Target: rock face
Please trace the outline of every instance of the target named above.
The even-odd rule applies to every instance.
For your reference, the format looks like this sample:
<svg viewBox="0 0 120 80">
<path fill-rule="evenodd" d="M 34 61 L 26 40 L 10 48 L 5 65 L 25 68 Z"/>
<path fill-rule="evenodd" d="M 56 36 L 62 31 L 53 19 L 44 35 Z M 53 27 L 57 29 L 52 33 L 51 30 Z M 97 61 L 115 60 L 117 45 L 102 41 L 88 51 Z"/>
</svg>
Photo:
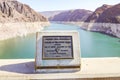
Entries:
<svg viewBox="0 0 120 80">
<path fill-rule="evenodd" d="M 104 11 L 113 6 L 109 5 L 104 4 L 104 5 L 98 8 L 94 11 L 92 15 L 89 16 L 85 22 L 96 22 L 97 20 Z"/>
<path fill-rule="evenodd" d="M 120 23 L 120 4 L 115 5 L 111 6 L 113 5 L 103 5 L 103 6 L 98 8 L 94 11 L 92 15 L 89 16 L 85 22 L 92 22 L 105 23 Z"/>
<path fill-rule="evenodd" d="M 40 14 L 41 14 L 47 18 L 53 17 L 54 16 L 64 11 L 61 10 L 59 11 L 48 11 L 40 12 Z"/>
<path fill-rule="evenodd" d="M 23 4 L 15 0 L 0 0 L 0 40 L 4 40 L 10 38 L 12 38 L 18 36 L 24 36 L 28 34 L 29 33 L 34 33 L 42 30 L 43 28 L 43 26 L 48 26 L 49 24 L 48 19 L 36 12 L 27 5 L 25 4 Z"/>
<path fill-rule="evenodd" d="M 95 11 L 92 15 L 88 17 L 86 21 L 82 26 L 85 26 L 82 28 L 92 31 L 101 32 L 106 34 L 114 36 L 120 38 L 120 4 L 116 4 L 118 5 L 108 6 L 110 5 L 104 5 L 101 7 L 95 10 Z"/>
<path fill-rule="evenodd" d="M 105 10 L 99 17 L 96 22 L 100 22 L 109 23 L 120 23 L 120 4 L 116 4 L 118 5 L 115 5 Z"/>
<path fill-rule="evenodd" d="M 89 15 L 90 16 L 92 13 L 92 12 L 88 10 L 78 9 L 74 10 L 72 10 L 64 11 L 56 15 L 49 18 L 50 21 L 85 21 Z"/>
<path fill-rule="evenodd" d="M 30 22 L 43 21 L 47 21 L 47 19 L 43 16 L 36 12 L 27 5 L 25 4 L 23 4 L 15 0 L 0 0 L 0 22 Z"/>
</svg>

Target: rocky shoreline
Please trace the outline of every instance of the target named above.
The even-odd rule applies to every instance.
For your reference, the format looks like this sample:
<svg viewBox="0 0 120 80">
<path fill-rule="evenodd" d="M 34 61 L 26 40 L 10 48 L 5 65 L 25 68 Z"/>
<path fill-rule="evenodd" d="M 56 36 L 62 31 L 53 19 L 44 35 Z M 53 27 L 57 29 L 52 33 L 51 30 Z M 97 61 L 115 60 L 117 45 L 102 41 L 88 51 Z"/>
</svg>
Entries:
<svg viewBox="0 0 120 80">
<path fill-rule="evenodd" d="M 0 0 L 0 40 L 4 40 L 10 38 L 12 38 L 18 36 L 24 36 L 29 33 L 34 33 L 43 29 L 44 26 L 48 26 L 49 24 L 49 23 L 48 19 L 39 13 L 37 12 L 28 5 L 26 4 L 24 4 L 16 0 Z"/>
<path fill-rule="evenodd" d="M 56 21 L 58 22 L 53 22 L 56 23 L 67 24 L 80 26 L 80 28 L 86 30 L 96 32 L 104 33 L 105 34 L 119 38 L 120 38 L 120 24 L 112 23 L 95 23 L 81 22 L 64 22 Z"/>
<path fill-rule="evenodd" d="M 13 23 L 0 23 L 0 40 L 3 40 L 11 38 L 18 36 L 24 36 L 30 33 L 34 33 L 42 30 L 42 28 L 43 30 L 45 26 L 49 26 L 51 24 L 48 22 L 17 22 Z"/>
<path fill-rule="evenodd" d="M 103 33 L 113 36 L 118 37 L 116 38 L 120 38 L 120 24 L 112 23 L 84 23 L 80 26 L 84 27 L 84 29 L 91 31 Z"/>
</svg>

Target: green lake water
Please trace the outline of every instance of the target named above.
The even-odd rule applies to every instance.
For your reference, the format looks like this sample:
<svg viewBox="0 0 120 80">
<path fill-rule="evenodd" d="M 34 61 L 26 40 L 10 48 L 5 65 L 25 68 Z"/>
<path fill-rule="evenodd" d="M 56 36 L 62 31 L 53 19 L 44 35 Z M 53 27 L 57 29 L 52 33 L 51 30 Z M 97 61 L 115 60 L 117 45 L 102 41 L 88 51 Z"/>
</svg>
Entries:
<svg viewBox="0 0 120 80">
<path fill-rule="evenodd" d="M 72 25 L 57 24 L 53 24 L 53 22 L 50 26 L 45 28 L 44 30 L 75 30 L 79 32 L 80 36 L 81 55 L 83 57 L 88 57 L 86 58 L 95 57 L 120 57 L 120 39 L 116 38 L 103 34 L 100 33 L 87 31 L 83 30 L 76 26 Z M 0 41 L 0 59 L 19 59 L 34 58 L 35 54 L 36 46 L 36 34 L 29 34 L 29 35 L 22 37 L 18 37 L 2 41 Z"/>
</svg>

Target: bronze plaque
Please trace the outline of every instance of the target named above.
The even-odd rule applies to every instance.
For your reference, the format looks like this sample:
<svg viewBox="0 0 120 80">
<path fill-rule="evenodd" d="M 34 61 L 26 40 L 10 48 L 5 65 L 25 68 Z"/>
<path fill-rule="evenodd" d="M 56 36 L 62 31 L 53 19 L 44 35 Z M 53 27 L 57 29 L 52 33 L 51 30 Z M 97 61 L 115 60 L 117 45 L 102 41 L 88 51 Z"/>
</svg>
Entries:
<svg viewBox="0 0 120 80">
<path fill-rule="evenodd" d="M 43 36 L 42 39 L 42 59 L 73 59 L 73 45 L 72 36 Z"/>
</svg>

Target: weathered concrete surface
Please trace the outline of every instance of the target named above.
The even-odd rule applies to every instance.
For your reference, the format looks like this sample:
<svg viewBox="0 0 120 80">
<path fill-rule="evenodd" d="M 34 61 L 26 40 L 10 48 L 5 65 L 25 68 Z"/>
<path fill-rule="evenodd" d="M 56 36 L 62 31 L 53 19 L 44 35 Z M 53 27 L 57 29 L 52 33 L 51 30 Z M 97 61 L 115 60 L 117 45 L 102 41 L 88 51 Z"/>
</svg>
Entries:
<svg viewBox="0 0 120 80">
<path fill-rule="evenodd" d="M 62 73 L 35 73 L 34 70 L 34 59 L 1 59 L 0 62 L 0 80 L 15 79 L 19 80 L 28 79 L 37 79 L 41 80 L 45 79 L 47 80 L 49 79 L 54 80 L 52 79 L 56 80 L 60 79 L 59 80 L 63 79 L 66 80 L 120 80 L 120 58 L 82 58 L 81 71 L 76 72 Z"/>
</svg>

